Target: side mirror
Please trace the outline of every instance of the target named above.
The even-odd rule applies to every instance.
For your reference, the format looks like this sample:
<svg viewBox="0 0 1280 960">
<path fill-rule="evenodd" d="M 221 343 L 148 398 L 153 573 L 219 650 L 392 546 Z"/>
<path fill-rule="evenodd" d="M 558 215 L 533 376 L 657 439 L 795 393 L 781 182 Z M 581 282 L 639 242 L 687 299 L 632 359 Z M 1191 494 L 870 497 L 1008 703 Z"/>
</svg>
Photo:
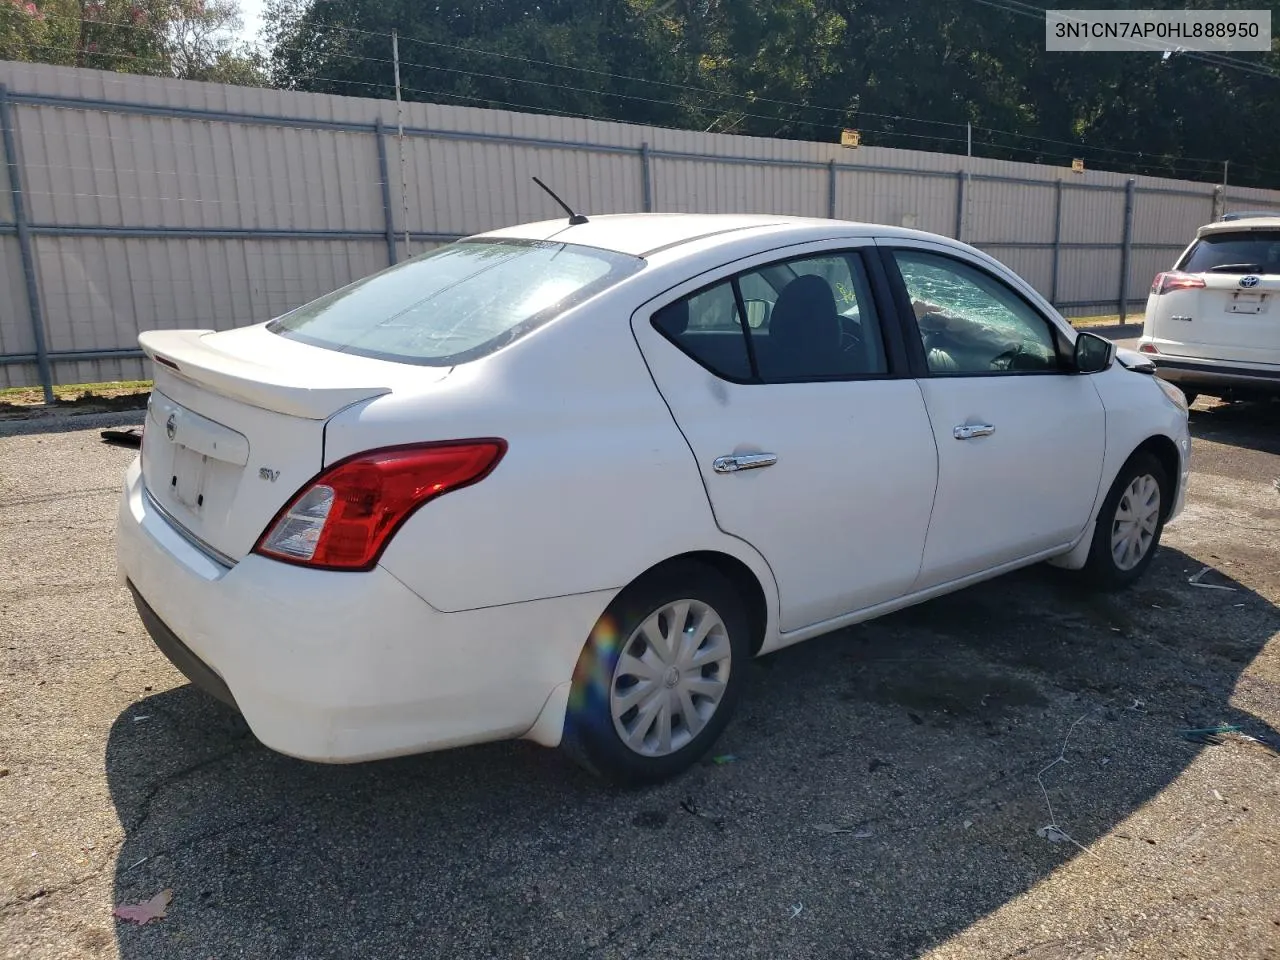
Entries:
<svg viewBox="0 0 1280 960">
<path fill-rule="evenodd" d="M 1081 331 L 1075 341 L 1073 358 L 1075 371 L 1082 374 L 1098 373 L 1109 368 L 1115 360 L 1116 348 L 1113 342 L 1097 335 Z"/>
</svg>

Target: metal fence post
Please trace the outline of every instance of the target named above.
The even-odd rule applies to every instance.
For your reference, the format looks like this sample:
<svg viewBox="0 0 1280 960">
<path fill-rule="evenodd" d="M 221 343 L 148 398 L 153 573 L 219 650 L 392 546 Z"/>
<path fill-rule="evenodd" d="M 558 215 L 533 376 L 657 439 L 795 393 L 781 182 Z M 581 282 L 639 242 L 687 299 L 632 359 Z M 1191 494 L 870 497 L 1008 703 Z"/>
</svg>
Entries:
<svg viewBox="0 0 1280 960">
<path fill-rule="evenodd" d="M 388 165 L 383 122 L 379 116 L 375 123 L 375 134 L 381 191 L 381 198 L 383 210 L 387 251 L 390 265 L 396 265 L 398 258 L 390 194 Z"/>
<path fill-rule="evenodd" d="M 836 163 L 833 158 L 828 165 L 828 219 L 836 219 L 837 207 L 837 174 Z"/>
<path fill-rule="evenodd" d="M 644 212 L 652 212 L 653 207 L 650 150 L 648 142 L 642 142 L 640 152 L 642 183 L 642 200 Z"/>
<path fill-rule="evenodd" d="M 1127 318 L 1127 296 L 1129 265 L 1131 256 L 1134 212 L 1135 179 L 1131 178 L 1126 181 L 1123 233 L 1121 256 L 1121 272 L 1119 288 L 1119 323 L 1124 324 Z"/>
<path fill-rule="evenodd" d="M 1056 306 L 1058 298 L 1058 292 L 1061 246 L 1062 208 L 1063 189 L 1061 180 L 1055 180 L 1055 197 L 1054 230 L 1051 276 L 1050 297 L 1050 303 Z"/>
<path fill-rule="evenodd" d="M 957 198 L 955 222 L 955 239 L 962 240 L 965 206 L 965 188 L 967 177 L 966 172 L 962 170 L 957 172 Z"/>
<path fill-rule="evenodd" d="M 46 342 L 35 264 L 25 205 L 22 173 L 17 149 L 7 86 L 0 83 L 0 126 L 3 132 L 3 146 L 9 180 L 13 213 L 26 289 L 30 322 L 34 340 L 38 368 L 45 404 L 54 403 L 53 380 Z"/>
</svg>

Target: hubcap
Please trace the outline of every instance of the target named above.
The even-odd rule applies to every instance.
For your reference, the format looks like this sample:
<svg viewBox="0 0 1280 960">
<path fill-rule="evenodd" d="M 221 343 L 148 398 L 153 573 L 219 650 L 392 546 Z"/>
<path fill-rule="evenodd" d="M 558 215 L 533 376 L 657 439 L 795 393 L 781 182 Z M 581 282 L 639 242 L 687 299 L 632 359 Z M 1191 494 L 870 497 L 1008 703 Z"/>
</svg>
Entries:
<svg viewBox="0 0 1280 960">
<path fill-rule="evenodd" d="M 1114 562 L 1120 570 L 1131 570 L 1145 557 L 1151 547 L 1158 527 L 1161 505 L 1160 486 L 1153 476 L 1146 474 L 1135 478 L 1121 496 L 1113 521 L 1111 543 Z"/>
<path fill-rule="evenodd" d="M 643 756 L 662 757 L 681 749 L 700 733 L 715 712 L 727 687 L 731 662 L 731 646 L 724 622 L 713 608 L 699 600 L 683 599 L 667 604 L 650 614 L 622 646 L 610 686 L 610 708 L 616 732 L 629 749 Z"/>
</svg>

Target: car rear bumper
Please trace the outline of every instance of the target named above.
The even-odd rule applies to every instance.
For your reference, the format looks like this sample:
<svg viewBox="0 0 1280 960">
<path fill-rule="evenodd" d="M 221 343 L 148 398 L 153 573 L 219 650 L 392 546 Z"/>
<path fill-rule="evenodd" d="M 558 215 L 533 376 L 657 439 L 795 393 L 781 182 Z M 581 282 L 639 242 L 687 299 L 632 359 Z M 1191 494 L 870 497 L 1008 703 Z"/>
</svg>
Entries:
<svg viewBox="0 0 1280 960">
<path fill-rule="evenodd" d="M 1229 388 L 1258 393 L 1280 393 L 1280 367 L 1268 368 L 1229 362 L 1188 358 L 1158 354 L 1142 354 L 1156 365 L 1157 373 L 1162 379 L 1188 388 Z"/>
<path fill-rule="evenodd" d="M 233 695 L 221 677 L 190 650 L 158 616 L 130 581 L 128 586 L 143 624 L 158 648 L 181 673 L 195 685 L 232 708 L 238 709 Z"/>
<path fill-rule="evenodd" d="M 319 762 L 352 762 L 527 735 L 553 746 L 558 741 L 562 717 L 547 720 L 542 711 L 560 705 L 584 641 L 612 594 L 588 594 L 445 614 L 433 608 L 381 567 L 363 574 L 311 570 L 250 555 L 228 569 L 187 541 L 147 500 L 137 463 L 128 472 L 116 524 L 119 574 L 133 592 L 143 621 L 159 648 L 191 681 L 238 708 L 261 742 L 282 753 Z"/>
</svg>

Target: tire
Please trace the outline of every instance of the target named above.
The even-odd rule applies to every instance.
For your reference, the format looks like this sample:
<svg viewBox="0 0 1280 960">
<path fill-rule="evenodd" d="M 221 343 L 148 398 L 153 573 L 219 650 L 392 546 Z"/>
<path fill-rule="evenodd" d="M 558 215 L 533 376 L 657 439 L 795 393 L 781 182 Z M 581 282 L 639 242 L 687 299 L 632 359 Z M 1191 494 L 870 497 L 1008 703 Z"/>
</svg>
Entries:
<svg viewBox="0 0 1280 960">
<path fill-rule="evenodd" d="M 1139 452 L 1132 456 L 1120 470 L 1099 512 L 1089 557 L 1081 573 L 1095 588 L 1111 591 L 1125 588 L 1140 578 L 1152 561 L 1158 547 L 1166 516 L 1172 505 L 1171 483 L 1161 463 L 1151 453 Z M 1126 521 L 1124 514 L 1137 517 L 1135 521 Z"/>
<path fill-rule="evenodd" d="M 580 656 L 575 672 L 563 741 L 564 749 L 573 759 L 601 778 L 626 786 L 654 783 L 674 777 L 696 763 L 719 737 L 737 705 L 750 653 L 750 623 L 744 604 L 731 583 L 714 569 L 695 562 L 681 562 L 653 572 L 625 589 L 598 620 Z M 698 646 L 675 650 L 665 641 L 673 631 L 683 634 L 690 629 L 705 632 Z"/>
</svg>

